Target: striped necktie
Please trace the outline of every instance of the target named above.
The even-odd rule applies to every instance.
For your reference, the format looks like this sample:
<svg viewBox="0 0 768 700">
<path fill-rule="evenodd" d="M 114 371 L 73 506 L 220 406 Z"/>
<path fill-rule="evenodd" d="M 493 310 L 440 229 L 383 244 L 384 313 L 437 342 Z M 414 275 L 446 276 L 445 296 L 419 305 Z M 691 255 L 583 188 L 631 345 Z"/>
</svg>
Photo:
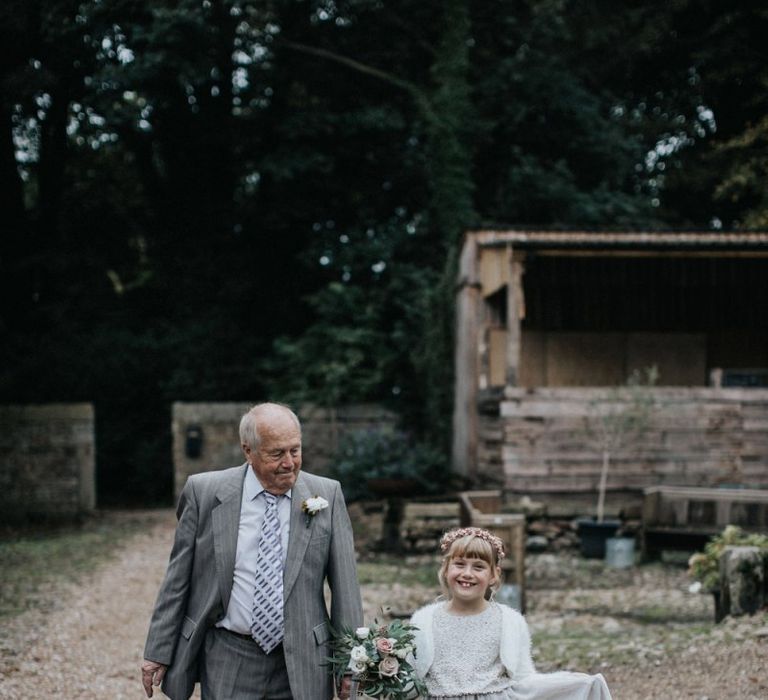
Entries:
<svg viewBox="0 0 768 700">
<path fill-rule="evenodd" d="M 251 634 L 253 638 L 267 654 L 280 644 L 284 636 L 283 599 L 283 570 L 282 547 L 280 533 L 280 525 L 277 508 L 278 496 L 262 491 L 266 501 L 266 507 L 258 549 Z"/>
</svg>

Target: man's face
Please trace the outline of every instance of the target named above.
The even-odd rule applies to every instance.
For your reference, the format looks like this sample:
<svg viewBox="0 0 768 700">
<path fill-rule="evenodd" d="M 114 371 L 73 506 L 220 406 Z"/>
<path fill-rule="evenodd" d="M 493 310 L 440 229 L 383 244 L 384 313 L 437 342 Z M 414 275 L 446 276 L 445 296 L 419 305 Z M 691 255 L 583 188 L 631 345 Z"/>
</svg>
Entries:
<svg viewBox="0 0 768 700">
<path fill-rule="evenodd" d="M 276 495 L 284 494 L 293 487 L 302 465 L 300 430 L 288 414 L 271 416 L 261 423 L 259 447 L 254 450 L 247 444 L 243 444 L 243 450 L 257 477 L 266 490 Z"/>
</svg>

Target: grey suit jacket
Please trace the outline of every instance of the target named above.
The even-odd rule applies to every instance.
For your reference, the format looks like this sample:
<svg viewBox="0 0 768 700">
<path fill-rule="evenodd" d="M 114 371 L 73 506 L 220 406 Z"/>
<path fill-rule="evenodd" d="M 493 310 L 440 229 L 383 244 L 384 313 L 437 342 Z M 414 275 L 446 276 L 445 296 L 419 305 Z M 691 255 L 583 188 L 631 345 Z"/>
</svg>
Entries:
<svg viewBox="0 0 768 700">
<path fill-rule="evenodd" d="M 160 589 L 150 625 L 144 653 L 145 658 L 168 666 L 161 690 L 172 700 L 187 700 L 194 691 L 206 631 L 223 617 L 228 606 L 233 579 L 241 502 L 246 466 L 198 474 L 189 478 L 181 494 L 177 511 L 178 525 L 166 575 Z M 362 607 L 357 577 L 351 525 L 339 483 L 301 471 L 292 490 L 289 540 L 284 578 L 284 609 L 285 635 L 283 645 L 292 695 L 295 700 L 323 700 L 332 696 L 331 681 L 324 663 L 329 654 L 330 622 L 335 629 L 346 627 L 353 628 L 362 624 Z M 330 506 L 317 513 L 308 525 L 300 506 L 305 499 L 316 495 L 325 498 Z M 330 617 L 325 603 L 323 589 L 326 579 L 332 592 Z"/>
</svg>

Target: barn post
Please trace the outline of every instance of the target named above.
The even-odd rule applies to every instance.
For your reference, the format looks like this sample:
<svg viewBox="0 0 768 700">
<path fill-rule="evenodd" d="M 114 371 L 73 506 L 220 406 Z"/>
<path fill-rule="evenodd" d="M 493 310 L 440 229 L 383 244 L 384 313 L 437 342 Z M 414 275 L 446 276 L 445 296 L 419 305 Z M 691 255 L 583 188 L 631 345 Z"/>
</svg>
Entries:
<svg viewBox="0 0 768 700">
<path fill-rule="evenodd" d="M 509 267 L 509 281 L 507 285 L 507 312 L 506 385 L 512 387 L 518 386 L 519 382 L 520 359 L 521 353 L 521 322 L 525 315 L 525 310 L 522 279 L 524 271 L 523 258 L 515 253 L 511 245 L 507 245 L 507 256 Z"/>
<path fill-rule="evenodd" d="M 479 280 L 478 259 L 478 243 L 472 232 L 467 232 L 460 255 L 456 297 L 455 377 L 453 424 L 452 466 L 455 473 L 471 478 L 475 475 L 477 467 L 478 418 L 477 414 L 480 329 L 482 306 L 482 297 Z"/>
</svg>

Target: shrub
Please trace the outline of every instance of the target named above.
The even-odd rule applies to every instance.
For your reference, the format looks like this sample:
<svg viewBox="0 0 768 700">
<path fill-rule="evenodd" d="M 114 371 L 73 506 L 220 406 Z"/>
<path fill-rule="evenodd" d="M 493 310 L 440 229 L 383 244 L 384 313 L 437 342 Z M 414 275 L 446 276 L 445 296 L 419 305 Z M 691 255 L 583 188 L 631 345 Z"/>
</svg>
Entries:
<svg viewBox="0 0 768 700">
<path fill-rule="evenodd" d="M 726 546 L 756 546 L 764 550 L 765 554 L 768 558 L 768 535 L 752 533 L 746 533 L 738 526 L 728 525 L 721 534 L 713 537 L 704 547 L 704 551 L 693 554 L 689 560 L 689 574 L 700 586 L 701 592 L 710 593 L 719 589 L 719 558 Z"/>
<path fill-rule="evenodd" d="M 349 501 L 370 498 L 377 496 L 369 488 L 369 481 L 375 479 L 386 479 L 409 480 L 414 482 L 414 492 L 401 495 L 435 494 L 447 490 L 451 482 L 451 473 L 445 456 L 429 444 L 415 441 L 405 432 L 389 429 L 371 429 L 352 432 L 343 438 L 329 470 L 329 475 L 342 483 L 345 496 Z"/>
</svg>

